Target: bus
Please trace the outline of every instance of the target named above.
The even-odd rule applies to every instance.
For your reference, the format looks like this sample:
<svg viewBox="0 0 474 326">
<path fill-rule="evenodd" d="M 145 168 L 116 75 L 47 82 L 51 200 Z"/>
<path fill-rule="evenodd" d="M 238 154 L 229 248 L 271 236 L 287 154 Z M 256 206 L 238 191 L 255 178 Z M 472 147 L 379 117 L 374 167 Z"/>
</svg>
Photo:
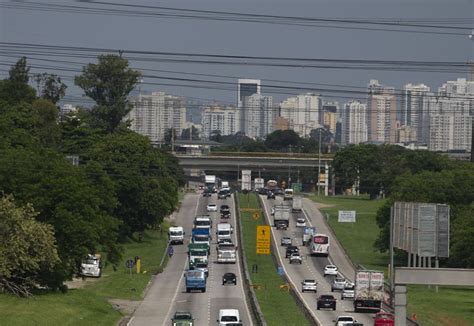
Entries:
<svg viewBox="0 0 474 326">
<path fill-rule="evenodd" d="M 325 234 L 315 234 L 312 239 L 311 246 L 311 255 L 316 256 L 323 256 L 327 257 L 329 254 L 329 247 L 330 245 L 329 236 Z"/>
</svg>

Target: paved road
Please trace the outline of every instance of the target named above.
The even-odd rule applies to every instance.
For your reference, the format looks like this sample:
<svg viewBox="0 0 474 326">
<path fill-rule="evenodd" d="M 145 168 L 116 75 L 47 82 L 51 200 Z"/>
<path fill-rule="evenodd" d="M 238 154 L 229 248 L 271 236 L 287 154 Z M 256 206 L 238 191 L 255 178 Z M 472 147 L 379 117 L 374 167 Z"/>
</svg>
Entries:
<svg viewBox="0 0 474 326">
<path fill-rule="evenodd" d="M 207 289 L 205 293 L 186 293 L 183 275 L 187 265 L 187 247 L 191 233 L 194 215 L 209 214 L 213 220 L 213 237 L 215 241 L 215 231 L 220 215 L 206 212 L 207 203 L 216 203 L 219 209 L 221 204 L 228 204 L 231 208 L 231 224 L 235 225 L 235 210 L 232 197 L 225 200 L 218 200 L 215 194 L 210 197 L 203 197 L 199 194 L 187 194 L 184 199 L 181 207 L 175 218 L 175 223 L 184 227 L 186 234 L 186 241 L 183 246 L 175 245 L 174 255 L 163 272 L 156 277 L 143 302 L 139 307 L 130 323 L 134 326 L 157 325 L 169 325 L 171 318 L 175 311 L 190 311 L 195 319 L 195 325 L 210 325 L 217 324 L 218 310 L 228 308 L 239 309 L 243 325 L 253 325 L 245 297 L 242 284 L 242 277 L 239 264 L 218 264 L 216 252 L 215 243 L 211 244 L 211 253 L 209 267 L 209 276 L 207 282 Z M 234 272 L 237 276 L 237 286 L 230 285 L 222 286 L 222 275 L 226 272 Z M 234 243 L 238 244 L 236 235 L 234 234 Z"/>
<path fill-rule="evenodd" d="M 309 247 L 302 247 L 302 228 L 296 228 L 296 221 L 298 214 L 294 214 L 293 218 L 290 222 L 290 227 L 286 230 L 277 230 L 272 227 L 274 245 L 278 250 L 278 254 L 280 263 L 283 267 L 287 276 L 313 315 L 318 320 L 321 325 L 332 325 L 337 316 L 344 315 L 349 315 L 354 316 L 357 320 L 365 325 L 371 325 L 373 321 L 371 314 L 354 313 L 352 300 L 340 300 L 340 293 L 336 292 L 332 293 L 330 284 L 332 277 L 323 277 L 323 271 L 325 266 L 334 262 L 348 279 L 353 280 L 354 271 L 351 264 L 345 256 L 341 248 L 333 241 L 334 237 L 330 235 L 331 239 L 330 257 L 312 257 L 309 253 Z M 312 226 L 316 226 L 319 233 L 331 234 L 324 224 L 322 219 L 323 217 L 313 202 L 304 199 L 303 213 Z M 303 264 L 289 264 L 288 259 L 285 258 L 285 247 L 280 246 L 280 239 L 284 236 L 290 236 L 299 248 L 303 256 Z M 337 299 L 337 306 L 336 311 L 328 310 L 316 310 L 316 298 L 321 294 L 333 294 Z M 316 279 L 318 282 L 318 294 L 301 292 L 301 282 L 305 279 Z M 273 204 L 277 203 L 281 203 L 281 196 L 274 200 L 268 200 L 262 196 L 267 217 L 271 217 L 270 210 Z"/>
</svg>

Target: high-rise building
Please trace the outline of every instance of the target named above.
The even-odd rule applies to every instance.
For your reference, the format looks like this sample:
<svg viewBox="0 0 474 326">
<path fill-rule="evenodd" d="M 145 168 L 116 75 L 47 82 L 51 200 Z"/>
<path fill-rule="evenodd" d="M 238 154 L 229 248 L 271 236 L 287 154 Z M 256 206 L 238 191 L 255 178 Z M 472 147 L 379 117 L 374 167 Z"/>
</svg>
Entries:
<svg viewBox="0 0 474 326">
<path fill-rule="evenodd" d="M 273 107 L 273 100 L 271 96 L 265 96 L 258 94 L 254 94 L 252 95 L 243 97 L 243 100 L 241 110 L 242 116 L 241 114 L 240 128 L 245 134 L 247 136 L 251 138 L 265 138 L 269 133 L 273 132 L 273 124 L 275 117 L 275 111 Z"/>
<path fill-rule="evenodd" d="M 261 94 L 261 81 L 257 79 L 238 79 L 238 86 L 237 103 L 238 107 L 241 107 L 243 103 L 244 97 L 246 97 L 250 96 L 254 94 Z"/>
<path fill-rule="evenodd" d="M 406 84 L 403 89 L 403 94 L 399 117 L 401 134 L 399 136 L 405 135 L 403 139 L 409 138 L 413 141 L 426 144 L 427 142 L 429 131 L 429 116 L 432 108 L 431 107 L 434 101 L 430 100 L 434 97 L 434 93 L 430 93 L 430 88 L 423 84 L 414 85 L 412 84 Z"/>
<path fill-rule="evenodd" d="M 397 106 L 395 93 L 393 87 L 389 87 L 379 84 L 378 80 L 371 80 L 368 86 L 367 117 L 368 142 L 395 143 L 396 129 L 396 122 Z"/>
<path fill-rule="evenodd" d="M 214 132 L 218 131 L 222 135 L 233 135 L 240 130 L 240 114 L 239 110 L 231 106 L 227 106 L 213 105 L 205 108 L 202 117 L 203 137 L 208 139 Z"/>
<path fill-rule="evenodd" d="M 166 130 L 173 128 L 177 134 L 180 134 L 185 125 L 186 110 L 185 101 L 183 98 L 167 94 L 163 92 L 152 92 L 151 95 L 140 94 L 136 97 L 130 98 L 130 104 L 134 107 L 124 119 L 131 120 L 131 124 L 130 128 L 138 133 L 149 137 L 152 142 L 158 142 L 164 140 Z"/>
<path fill-rule="evenodd" d="M 367 122 L 367 106 L 359 101 L 354 100 L 345 104 L 341 114 L 341 144 L 357 144 L 365 142 L 368 140 Z"/>
<path fill-rule="evenodd" d="M 322 112 L 322 101 L 320 96 L 312 93 L 305 94 L 302 94 L 295 97 L 290 97 L 282 102 L 280 104 L 280 116 L 288 120 L 289 124 L 289 129 L 295 131 L 300 137 L 306 137 L 310 135 L 311 130 L 319 128 L 323 123 L 324 118 Z"/>
</svg>

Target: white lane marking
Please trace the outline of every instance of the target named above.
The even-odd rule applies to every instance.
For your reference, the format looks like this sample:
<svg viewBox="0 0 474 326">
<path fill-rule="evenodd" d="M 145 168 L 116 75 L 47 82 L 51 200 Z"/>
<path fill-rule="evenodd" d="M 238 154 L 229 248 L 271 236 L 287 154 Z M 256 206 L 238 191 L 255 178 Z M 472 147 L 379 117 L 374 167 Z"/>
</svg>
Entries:
<svg viewBox="0 0 474 326">
<path fill-rule="evenodd" d="M 133 322 L 134 317 L 133 315 L 127 323 L 127 326 L 131 325 L 132 320 Z"/>
<path fill-rule="evenodd" d="M 243 299 L 245 308 L 247 313 L 247 317 L 250 323 L 250 325 L 253 325 L 253 321 L 250 312 L 245 295 L 245 293 L 243 285 L 243 278 L 240 264 L 240 260 L 238 256 L 237 258 L 238 251 L 236 249 L 236 263 L 238 271 L 239 278 L 238 282 L 239 282 Z M 233 197 L 235 195 L 233 194 L 232 193 L 231 197 L 233 205 L 234 226 L 238 225 L 237 224 L 237 217 L 236 212 L 235 201 Z M 234 235 L 236 242 L 237 246 L 241 247 L 240 241 L 240 237 L 238 237 L 235 233 Z"/>
<path fill-rule="evenodd" d="M 293 285 L 294 288 L 296 292 L 300 297 L 310 312 L 316 320 L 317 321 L 319 325 L 323 325 L 314 312 L 310 305 L 299 290 L 298 289 L 295 282 L 294 281 L 290 276 L 285 267 L 285 265 L 283 262 L 283 258 L 282 258 L 279 250 L 278 249 L 275 232 L 274 232 L 274 228 L 271 228 L 272 235 L 273 234 L 274 234 L 273 239 L 278 256 L 286 276 Z M 266 220 L 270 223 L 270 221 L 268 215 L 268 211 L 266 203 L 263 199 L 262 201 L 264 205 L 265 215 Z"/>
<path fill-rule="evenodd" d="M 176 298 L 181 287 L 182 282 L 184 275 L 182 272 L 180 278 L 178 282 L 178 287 L 177 285 L 176 290 L 172 300 L 169 302 L 171 303 L 168 310 L 167 315 L 166 313 L 167 318 L 165 318 L 162 325 L 164 326 L 168 325 L 168 320 L 171 320 L 171 311 L 173 307 L 173 302 L 175 302 Z M 195 216 L 197 212 L 199 204 L 199 200 L 198 198 L 195 209 Z M 184 271 L 188 262 L 188 258 L 187 256 L 184 264 L 183 269 Z"/>
</svg>

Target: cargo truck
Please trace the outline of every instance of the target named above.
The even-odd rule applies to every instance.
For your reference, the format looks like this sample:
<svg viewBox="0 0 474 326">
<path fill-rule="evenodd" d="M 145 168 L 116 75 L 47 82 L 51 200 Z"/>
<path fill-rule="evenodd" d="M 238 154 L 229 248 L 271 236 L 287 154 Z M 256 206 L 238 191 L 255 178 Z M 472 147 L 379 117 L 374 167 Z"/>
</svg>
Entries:
<svg viewBox="0 0 474 326">
<path fill-rule="evenodd" d="M 184 237 L 185 233 L 183 227 L 179 226 L 169 227 L 168 234 L 169 240 L 171 244 L 183 244 L 184 242 Z"/>
<path fill-rule="evenodd" d="M 302 242 L 303 240 L 303 245 L 305 246 L 312 241 L 313 236 L 316 234 L 316 227 L 312 227 L 306 226 L 303 230 L 303 237 Z"/>
<path fill-rule="evenodd" d="M 218 244 L 217 250 L 217 254 L 218 258 L 217 259 L 218 263 L 236 263 L 236 248 L 231 242 L 229 243 L 222 243 Z"/>
<path fill-rule="evenodd" d="M 196 228 L 192 230 L 192 243 L 195 244 L 206 244 L 209 248 L 210 246 L 211 237 L 210 234 L 210 229 L 208 228 Z"/>
<path fill-rule="evenodd" d="M 302 197 L 300 196 L 294 196 L 293 198 L 292 207 L 292 211 L 295 212 L 301 212 L 302 210 Z"/>
<path fill-rule="evenodd" d="M 192 243 L 188 245 L 188 250 L 189 264 L 192 265 L 196 262 L 203 262 L 207 263 L 208 261 L 209 246 L 208 245 L 203 243 L 197 244 Z"/>
<path fill-rule="evenodd" d="M 207 278 L 204 271 L 200 270 L 188 270 L 185 274 L 186 292 L 188 293 L 192 291 L 193 290 L 198 290 L 202 292 L 206 292 L 206 284 Z"/>
<path fill-rule="evenodd" d="M 286 224 L 286 227 L 288 227 L 291 214 L 291 207 L 286 205 L 275 205 L 274 208 L 273 221 L 273 225 L 275 226 L 283 224 Z"/>
<path fill-rule="evenodd" d="M 262 178 L 255 178 L 254 181 L 254 187 L 255 191 L 259 191 L 261 189 L 265 187 L 264 179 Z"/>
<path fill-rule="evenodd" d="M 377 271 L 361 270 L 357 270 L 355 276 L 355 284 L 354 307 L 354 312 L 368 312 L 375 313 L 380 312 L 384 294 L 384 276 L 383 272 Z"/>
<path fill-rule="evenodd" d="M 205 178 L 205 186 L 207 191 L 212 193 L 217 192 L 217 183 L 216 185 L 217 180 L 215 175 L 206 175 Z"/>
</svg>

